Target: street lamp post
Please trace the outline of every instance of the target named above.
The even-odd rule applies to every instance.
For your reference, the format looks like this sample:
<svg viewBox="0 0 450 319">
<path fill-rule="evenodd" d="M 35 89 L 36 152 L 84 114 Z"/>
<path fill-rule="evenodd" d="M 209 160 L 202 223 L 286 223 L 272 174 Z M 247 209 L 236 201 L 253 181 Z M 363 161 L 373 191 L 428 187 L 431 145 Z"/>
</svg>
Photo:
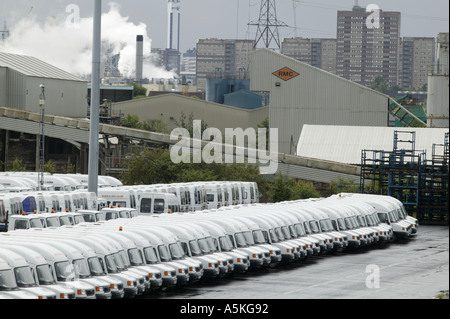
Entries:
<svg viewBox="0 0 450 319">
<path fill-rule="evenodd" d="M 93 30 L 93 40 L 92 63 L 91 93 L 90 114 L 90 132 L 89 155 L 88 178 L 88 191 L 97 193 L 98 191 L 99 140 L 99 115 L 100 93 L 100 61 L 101 39 L 101 6 L 102 8 L 101 0 L 95 0 Z"/>
</svg>

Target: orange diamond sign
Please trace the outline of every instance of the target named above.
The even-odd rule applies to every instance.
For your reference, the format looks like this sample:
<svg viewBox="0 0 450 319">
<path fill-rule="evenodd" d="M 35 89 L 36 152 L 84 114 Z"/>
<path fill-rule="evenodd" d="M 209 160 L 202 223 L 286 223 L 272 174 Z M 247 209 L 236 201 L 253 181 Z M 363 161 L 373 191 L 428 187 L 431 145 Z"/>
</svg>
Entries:
<svg viewBox="0 0 450 319">
<path fill-rule="evenodd" d="M 274 75 L 281 79 L 285 81 L 287 81 L 300 75 L 300 74 L 287 67 L 285 67 L 273 73 L 273 75 Z"/>
</svg>

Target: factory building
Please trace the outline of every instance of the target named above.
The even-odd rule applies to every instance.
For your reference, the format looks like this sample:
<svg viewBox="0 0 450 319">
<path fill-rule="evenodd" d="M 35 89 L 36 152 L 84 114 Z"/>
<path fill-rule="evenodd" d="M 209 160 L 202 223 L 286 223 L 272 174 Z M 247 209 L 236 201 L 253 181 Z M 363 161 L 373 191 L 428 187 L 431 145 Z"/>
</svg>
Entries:
<svg viewBox="0 0 450 319">
<path fill-rule="evenodd" d="M 310 65 L 266 49 L 253 52 L 251 61 L 250 76 L 251 91 L 265 95 L 269 102 L 269 113 L 270 127 L 279 129 L 279 151 L 288 154 L 295 154 L 298 141 L 304 124 L 329 125 L 372 126 L 388 127 L 388 108 L 389 100 L 388 96 Z"/>
<path fill-rule="evenodd" d="M 55 115 L 77 118 L 85 118 L 87 113 L 86 98 L 88 84 L 87 82 L 67 72 L 33 57 L 21 55 L 5 53 L 0 52 L 0 106 L 8 107 L 38 113 L 40 112 L 40 105 L 41 85 L 45 85 L 45 113 Z"/>
<path fill-rule="evenodd" d="M 246 109 L 210 102 L 197 98 L 184 96 L 179 94 L 174 94 L 170 93 L 161 95 L 113 104 L 113 112 L 121 112 L 124 118 L 129 114 L 138 116 L 140 121 L 144 121 L 152 119 L 159 119 L 168 125 L 169 130 L 178 127 L 177 123 L 183 113 L 187 121 L 192 113 L 194 120 L 202 120 L 209 127 L 218 128 L 221 132 L 225 132 L 225 128 L 240 128 L 245 129 L 251 127 L 255 128 L 268 117 L 268 107 L 262 107 L 255 109 Z"/>
</svg>

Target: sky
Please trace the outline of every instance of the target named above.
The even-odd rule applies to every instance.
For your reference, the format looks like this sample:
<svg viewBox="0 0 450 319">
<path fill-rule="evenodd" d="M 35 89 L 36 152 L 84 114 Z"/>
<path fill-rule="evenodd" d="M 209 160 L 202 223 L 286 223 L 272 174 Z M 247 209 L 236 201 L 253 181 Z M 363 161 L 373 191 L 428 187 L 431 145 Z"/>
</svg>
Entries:
<svg viewBox="0 0 450 319">
<path fill-rule="evenodd" d="M 72 72 L 76 69 L 83 73 L 89 60 L 92 34 L 92 18 L 94 5 L 92 0 L 0 0 L 0 31 L 5 21 L 11 35 L 6 44 L 0 41 L 0 51 L 32 55 Z M 167 41 L 167 0 L 102 0 L 103 15 L 102 38 L 112 44 L 113 52 L 120 52 L 124 57 L 120 68 L 124 73 L 133 72 L 134 49 L 136 34 L 144 34 L 145 52 L 149 52 L 151 48 L 165 48 Z M 197 39 L 211 38 L 234 39 L 255 39 L 256 28 L 247 24 L 258 19 L 261 0 L 181 0 L 181 31 L 180 52 L 196 47 Z M 336 38 L 337 10 L 351 10 L 356 0 L 312 0 L 306 1 L 276 0 L 278 20 L 286 23 L 288 27 L 280 28 L 280 37 Z M 449 8 L 449 0 L 430 0 L 426 1 L 412 0 L 359 0 L 359 5 L 363 7 L 373 4 L 386 11 L 398 11 L 402 12 L 401 36 L 419 36 L 436 37 L 439 32 L 448 32 L 449 28 L 448 12 Z M 148 65 L 146 76 L 159 77 L 154 75 L 157 70 Z"/>
</svg>

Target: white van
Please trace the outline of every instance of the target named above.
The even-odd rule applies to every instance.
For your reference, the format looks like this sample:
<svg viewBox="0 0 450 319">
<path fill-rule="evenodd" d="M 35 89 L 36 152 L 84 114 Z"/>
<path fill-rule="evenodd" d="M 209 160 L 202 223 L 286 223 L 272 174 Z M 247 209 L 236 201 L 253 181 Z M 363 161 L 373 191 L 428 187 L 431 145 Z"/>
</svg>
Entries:
<svg viewBox="0 0 450 319">
<path fill-rule="evenodd" d="M 25 230 L 33 228 L 44 228 L 44 222 L 41 217 L 37 214 L 33 214 L 31 215 L 13 215 L 9 217 L 8 226 L 7 231 L 9 232 L 17 230 Z"/>
<path fill-rule="evenodd" d="M 7 299 L 39 299 L 39 296 L 36 295 L 19 288 L 16 281 L 13 270 L 9 265 L 4 259 L 0 258 L 0 293 Z"/>
<path fill-rule="evenodd" d="M 51 246 L 42 243 L 28 242 L 24 243 L 21 241 L 14 240 L 11 244 L 19 245 L 20 244 L 25 246 L 41 254 L 46 260 L 50 267 L 55 280 L 59 283 L 62 284 L 75 292 L 75 299 L 95 299 L 95 291 L 94 286 L 78 280 L 75 280 L 76 278 L 72 264 L 63 252 Z M 7 238 L 2 238 L 3 242 Z"/>
<path fill-rule="evenodd" d="M 23 246 L 10 243 L 6 244 L 1 242 L 0 245 L 5 245 L 5 248 L 16 253 L 24 258 L 31 268 L 32 273 L 34 278 L 37 285 L 52 291 L 56 294 L 56 299 L 75 299 L 75 294 L 73 290 L 68 288 L 63 284 L 58 284 L 52 274 L 48 263 L 44 257 L 35 251 L 30 248 Z"/>
<path fill-rule="evenodd" d="M 136 208 L 137 204 L 136 203 L 136 197 L 134 193 L 130 190 L 126 189 L 108 188 L 99 188 L 97 196 L 105 199 L 108 207 L 112 206 L 116 207 L 117 206 L 123 207 Z M 96 209 L 95 208 L 85 208 L 88 209 Z"/>
<path fill-rule="evenodd" d="M 162 214 L 167 213 L 176 213 L 181 211 L 180 203 L 176 195 L 169 193 L 147 192 L 141 192 L 137 204 L 137 210 L 140 215 Z"/>
<path fill-rule="evenodd" d="M 31 269 L 25 258 L 16 253 L 1 246 L 0 249 L 0 258 L 6 261 L 13 270 L 15 277 L 16 282 L 18 287 L 37 296 L 40 299 L 56 299 L 56 294 L 52 290 L 41 287 L 37 285 L 32 273 Z"/>
</svg>

